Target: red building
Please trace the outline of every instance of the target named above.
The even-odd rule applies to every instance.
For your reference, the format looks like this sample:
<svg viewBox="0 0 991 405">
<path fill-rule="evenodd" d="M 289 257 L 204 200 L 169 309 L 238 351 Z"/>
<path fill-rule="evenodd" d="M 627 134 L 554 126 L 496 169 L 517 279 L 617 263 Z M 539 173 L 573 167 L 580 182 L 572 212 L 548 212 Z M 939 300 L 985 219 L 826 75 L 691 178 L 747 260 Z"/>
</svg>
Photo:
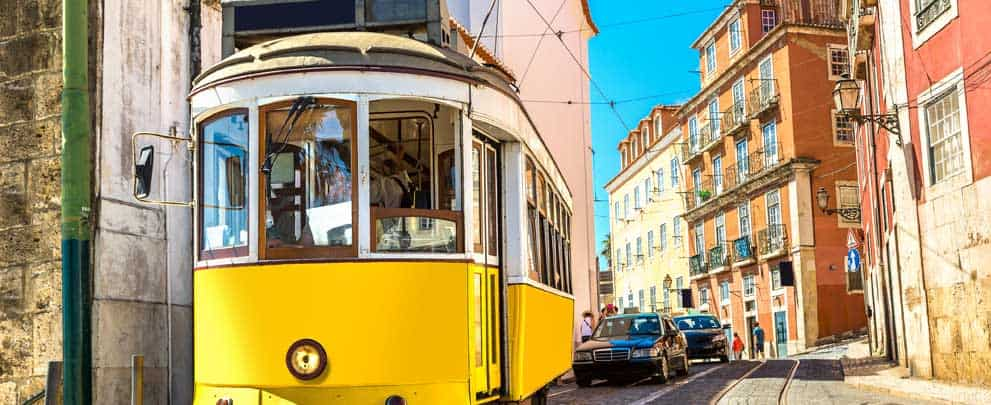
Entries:
<svg viewBox="0 0 991 405">
<path fill-rule="evenodd" d="M 913 375 L 983 385 L 991 384 L 991 271 L 986 264 L 991 257 L 991 204 L 986 197 L 991 194 L 991 140 L 988 136 L 991 116 L 980 113 L 991 108 L 991 34 L 991 0 L 845 0 L 852 58 L 852 74 L 861 89 L 860 122 L 856 139 L 858 182 L 862 209 L 863 244 L 861 248 L 872 351 L 896 361 Z"/>
</svg>

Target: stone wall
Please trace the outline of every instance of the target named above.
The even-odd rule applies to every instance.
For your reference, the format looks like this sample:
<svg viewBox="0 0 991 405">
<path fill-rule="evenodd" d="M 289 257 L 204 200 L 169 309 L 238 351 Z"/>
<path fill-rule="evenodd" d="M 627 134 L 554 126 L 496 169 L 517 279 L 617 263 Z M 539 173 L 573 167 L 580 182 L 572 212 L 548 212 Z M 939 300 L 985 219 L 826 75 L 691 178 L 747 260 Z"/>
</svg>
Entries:
<svg viewBox="0 0 991 405">
<path fill-rule="evenodd" d="M 59 222 L 60 218 L 60 160 L 61 24 L 61 2 L 57 0 L 0 0 L 0 86 L 0 404 L 20 403 L 43 389 L 48 361 L 61 359 L 61 295 Z"/>
</svg>

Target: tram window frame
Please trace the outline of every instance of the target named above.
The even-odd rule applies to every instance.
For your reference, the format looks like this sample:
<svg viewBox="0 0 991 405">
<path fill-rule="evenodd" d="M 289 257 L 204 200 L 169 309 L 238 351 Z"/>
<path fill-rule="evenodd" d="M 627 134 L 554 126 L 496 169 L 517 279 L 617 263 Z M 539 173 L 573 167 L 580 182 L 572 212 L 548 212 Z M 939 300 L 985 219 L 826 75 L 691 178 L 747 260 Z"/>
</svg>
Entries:
<svg viewBox="0 0 991 405">
<path fill-rule="evenodd" d="M 465 250 L 465 240 L 464 201 L 458 207 L 456 202 L 449 207 L 445 206 L 442 183 L 441 151 L 439 152 L 435 118 L 431 113 L 425 111 L 411 110 L 394 111 L 385 110 L 370 113 L 368 121 L 369 143 L 371 141 L 374 122 L 396 121 L 396 141 L 388 140 L 385 133 L 380 133 L 379 137 L 391 142 L 403 142 L 403 121 L 423 119 L 427 124 L 425 135 L 419 127 L 416 132 L 416 143 L 422 144 L 424 134 L 428 139 L 428 157 L 426 166 L 429 198 L 428 207 L 423 207 L 424 200 L 420 200 L 414 196 L 411 201 L 413 207 L 387 207 L 373 206 L 371 201 L 361 204 L 368 207 L 369 218 L 370 252 L 374 254 L 403 255 L 438 254 L 463 254 Z M 394 249 L 379 248 L 379 222 L 388 219 L 396 219 L 402 221 L 415 219 L 418 226 L 430 229 L 438 229 L 432 221 L 446 221 L 454 224 L 454 248 L 449 251 L 435 251 L 398 248 Z M 463 180 L 464 164 L 459 165 L 456 158 L 451 161 L 458 175 L 453 178 L 456 184 L 452 186 L 456 201 Z M 449 150 L 455 155 L 460 153 L 459 145 L 460 131 L 453 131 L 454 148 Z M 364 157 L 371 170 L 372 166 L 371 145 L 368 152 L 369 156 Z M 415 165 L 420 165 L 422 156 L 418 156 Z M 372 185 L 370 180 L 369 185 L 369 197 L 371 198 Z M 407 187 L 414 187 L 418 183 L 414 182 Z M 408 162 L 398 167 L 412 165 Z M 416 178 L 422 187 L 422 179 Z M 411 152 L 403 150 L 404 155 Z M 379 138 L 378 143 L 384 142 Z M 416 171 L 422 170 L 417 166 Z"/>
<path fill-rule="evenodd" d="M 267 180 L 265 175 L 260 176 L 257 193 L 258 214 L 260 218 L 258 226 L 258 250 L 260 259 L 280 260 L 326 258 L 349 258 L 358 256 L 359 237 L 358 232 L 359 201 L 358 196 L 359 187 L 358 176 L 354 173 L 358 168 L 358 130 L 358 105 L 355 101 L 320 97 L 314 99 L 318 103 L 324 105 L 331 105 L 344 107 L 350 110 L 351 127 L 348 140 L 351 152 L 351 238 L 350 246 L 268 247 L 268 232 L 264 219 L 268 211 Z M 258 106 L 259 123 L 256 138 L 258 146 L 258 162 L 259 168 L 263 167 L 268 152 L 267 147 L 266 121 L 268 113 L 292 106 L 295 100 L 286 100 Z"/>
<path fill-rule="evenodd" d="M 196 227 L 198 235 L 196 239 L 196 245 L 197 257 L 199 261 L 240 258 L 250 256 L 251 235 L 254 230 L 251 227 L 252 204 L 250 204 L 250 168 L 250 147 L 252 140 L 252 136 L 250 128 L 250 110 L 246 108 L 232 108 L 212 114 L 198 121 L 196 127 L 198 135 L 196 157 L 198 164 L 198 169 L 196 174 L 197 190 Z M 245 228 L 247 232 L 244 245 L 208 250 L 204 247 L 204 239 L 206 235 L 204 226 L 205 200 L 205 158 L 204 153 L 206 149 L 205 143 L 207 126 L 215 121 L 237 115 L 244 115 L 245 132 L 244 136 L 246 143 L 244 156 L 240 163 L 244 166 L 242 182 L 242 197 L 243 203 L 241 208 L 245 213 Z"/>
<path fill-rule="evenodd" d="M 539 252 L 537 248 L 537 238 L 535 218 L 536 218 L 536 181 L 537 171 L 532 159 L 527 155 L 524 176 L 525 176 L 524 183 L 527 189 L 526 206 L 525 212 L 526 218 L 526 229 L 528 230 L 527 241 L 529 257 L 529 264 L 527 270 L 527 277 L 531 280 L 536 281 L 540 281 L 539 259 Z"/>
</svg>

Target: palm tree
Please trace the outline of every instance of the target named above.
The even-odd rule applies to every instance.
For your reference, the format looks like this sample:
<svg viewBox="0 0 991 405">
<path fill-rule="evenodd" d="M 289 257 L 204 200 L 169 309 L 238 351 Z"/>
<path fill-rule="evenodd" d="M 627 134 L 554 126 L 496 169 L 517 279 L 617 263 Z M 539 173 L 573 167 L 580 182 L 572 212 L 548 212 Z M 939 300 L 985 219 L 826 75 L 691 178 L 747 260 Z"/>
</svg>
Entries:
<svg viewBox="0 0 991 405">
<path fill-rule="evenodd" d="M 611 236 L 608 232 L 602 241 L 602 249 L 599 254 L 600 256 L 604 257 L 608 266 L 611 261 Z"/>
</svg>

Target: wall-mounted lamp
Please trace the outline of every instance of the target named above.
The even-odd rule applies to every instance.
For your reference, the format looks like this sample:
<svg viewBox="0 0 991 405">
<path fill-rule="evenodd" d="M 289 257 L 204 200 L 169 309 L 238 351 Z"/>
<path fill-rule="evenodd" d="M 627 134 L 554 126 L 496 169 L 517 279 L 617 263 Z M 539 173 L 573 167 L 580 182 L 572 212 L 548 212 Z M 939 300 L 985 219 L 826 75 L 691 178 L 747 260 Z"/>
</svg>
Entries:
<svg viewBox="0 0 991 405">
<path fill-rule="evenodd" d="M 860 113 L 861 109 L 861 90 L 857 81 L 849 78 L 848 75 L 844 75 L 836 84 L 833 91 L 834 102 L 836 110 L 841 114 L 850 117 L 859 123 L 868 122 L 874 122 L 893 134 L 900 135 L 899 120 L 898 121 L 897 109 L 892 113 L 873 115 L 863 115 Z"/>
<path fill-rule="evenodd" d="M 827 191 L 824 187 L 820 187 L 816 194 L 817 205 L 825 215 L 831 215 L 835 213 L 844 218 L 851 221 L 860 221 L 861 217 L 861 212 L 860 208 L 835 208 L 837 209 L 828 208 L 829 195 Z"/>
</svg>

